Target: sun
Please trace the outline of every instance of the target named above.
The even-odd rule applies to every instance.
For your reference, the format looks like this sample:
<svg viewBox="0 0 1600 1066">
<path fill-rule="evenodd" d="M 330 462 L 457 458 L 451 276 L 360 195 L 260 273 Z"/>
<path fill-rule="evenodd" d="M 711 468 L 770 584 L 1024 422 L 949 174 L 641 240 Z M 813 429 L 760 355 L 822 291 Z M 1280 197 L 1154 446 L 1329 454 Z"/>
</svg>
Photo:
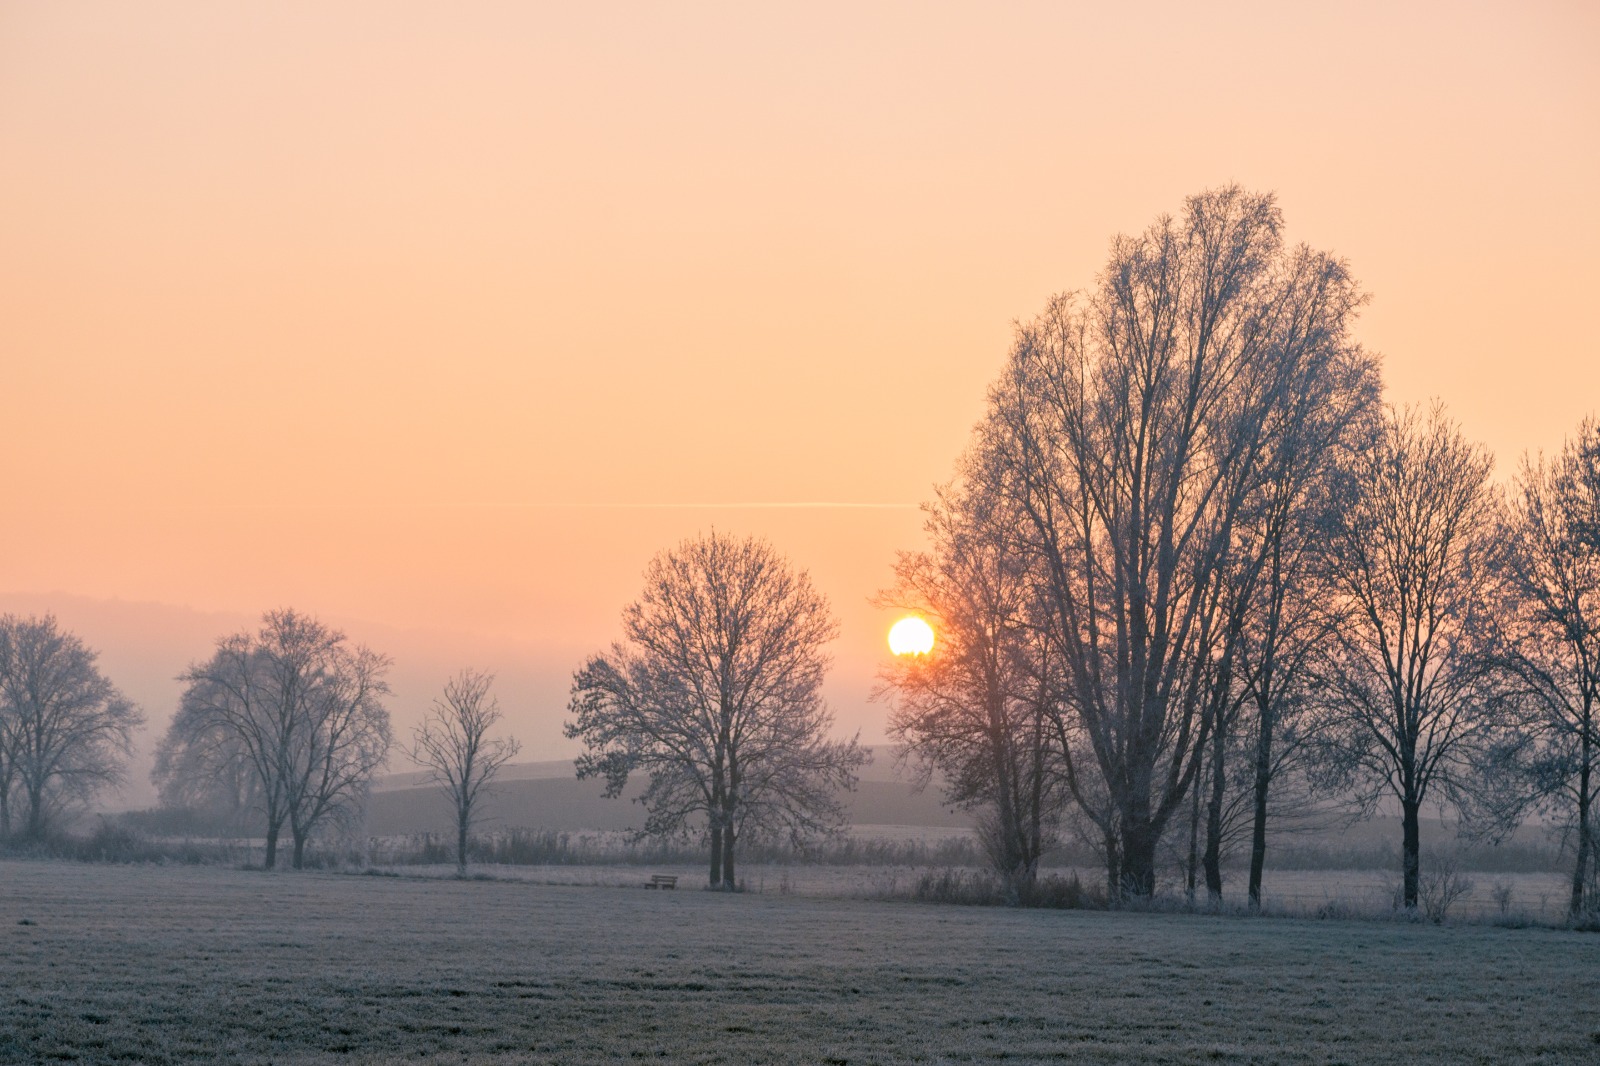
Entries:
<svg viewBox="0 0 1600 1066">
<path fill-rule="evenodd" d="M 932 650 L 935 640 L 934 631 L 924 619 L 914 616 L 908 616 L 897 621 L 891 628 L 888 635 L 888 640 L 891 651 L 898 656 L 927 654 Z"/>
</svg>

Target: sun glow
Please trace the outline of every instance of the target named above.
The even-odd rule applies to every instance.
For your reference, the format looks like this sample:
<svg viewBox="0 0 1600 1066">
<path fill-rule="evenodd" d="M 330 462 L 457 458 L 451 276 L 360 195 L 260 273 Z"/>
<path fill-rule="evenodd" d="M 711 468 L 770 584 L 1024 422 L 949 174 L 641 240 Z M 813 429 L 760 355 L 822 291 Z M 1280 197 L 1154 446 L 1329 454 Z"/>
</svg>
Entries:
<svg viewBox="0 0 1600 1066">
<path fill-rule="evenodd" d="M 891 651 L 898 656 L 927 654 L 933 647 L 935 639 L 934 632 L 930 625 L 920 617 L 908 616 L 895 623 L 889 631 L 888 640 Z"/>
</svg>

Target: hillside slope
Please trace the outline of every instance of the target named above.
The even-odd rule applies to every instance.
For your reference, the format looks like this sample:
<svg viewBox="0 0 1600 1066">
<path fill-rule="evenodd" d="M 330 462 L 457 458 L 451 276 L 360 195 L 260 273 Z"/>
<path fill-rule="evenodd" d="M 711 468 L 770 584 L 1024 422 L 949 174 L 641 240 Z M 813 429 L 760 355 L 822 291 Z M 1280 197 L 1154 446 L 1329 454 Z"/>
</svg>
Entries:
<svg viewBox="0 0 1600 1066">
<path fill-rule="evenodd" d="M 594 829 L 619 830 L 642 825 L 643 809 L 626 798 L 605 799 L 603 781 L 576 779 L 570 760 L 512 764 L 505 767 L 484 802 L 480 828 L 539 827 L 566 830 Z M 963 828 L 973 824 L 967 812 L 951 811 L 942 804 L 936 785 L 920 791 L 896 769 L 890 752 L 881 748 L 863 771 L 856 791 L 845 798 L 852 824 Z M 450 802 L 422 771 L 389 775 L 379 783 L 367 806 L 368 832 L 383 836 L 422 832 L 449 832 L 454 820 Z"/>
</svg>

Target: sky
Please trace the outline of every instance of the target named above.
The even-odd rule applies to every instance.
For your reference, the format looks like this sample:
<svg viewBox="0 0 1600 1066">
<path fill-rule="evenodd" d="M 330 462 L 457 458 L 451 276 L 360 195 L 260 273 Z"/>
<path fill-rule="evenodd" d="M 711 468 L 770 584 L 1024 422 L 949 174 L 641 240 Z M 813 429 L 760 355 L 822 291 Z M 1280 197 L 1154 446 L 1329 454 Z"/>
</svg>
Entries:
<svg viewBox="0 0 1600 1066">
<path fill-rule="evenodd" d="M 52 612 L 102 652 L 102 665 L 146 710 L 145 753 L 173 713 L 182 668 L 270 607 L 306 609 L 395 658 L 395 722 L 403 735 L 454 669 L 496 670 L 508 725 L 534 759 L 574 754 L 561 732 L 571 671 L 614 638 L 651 555 L 708 529 L 767 537 L 825 591 L 842 623 L 827 690 L 840 730 L 881 742 L 885 708 L 868 700 L 892 618 L 869 604 L 899 551 L 921 546 L 919 503 L 950 476 L 1013 334 L 1053 293 L 1091 286 L 1114 233 L 1138 231 L 1192 193 L 1229 182 L 1277 193 L 1291 239 L 1345 256 L 1371 298 L 1356 335 L 1383 358 L 1391 400 L 1441 399 L 1509 476 L 1526 450 L 1552 449 L 1600 404 L 1600 346 L 1590 321 L 1600 281 L 1600 9 L 1581 3 L 1126 4 L 419 4 L 7 3 L 0 10 L 0 415 L 7 442 L 0 507 L 0 611 Z"/>
</svg>

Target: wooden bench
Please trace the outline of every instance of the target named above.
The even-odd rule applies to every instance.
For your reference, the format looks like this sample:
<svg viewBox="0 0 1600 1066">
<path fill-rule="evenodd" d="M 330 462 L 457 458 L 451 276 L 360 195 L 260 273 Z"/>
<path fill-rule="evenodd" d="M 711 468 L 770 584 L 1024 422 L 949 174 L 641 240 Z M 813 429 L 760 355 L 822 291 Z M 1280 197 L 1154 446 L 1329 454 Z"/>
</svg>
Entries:
<svg viewBox="0 0 1600 1066">
<path fill-rule="evenodd" d="M 668 875 L 656 874 L 651 876 L 650 880 L 643 886 L 648 889 L 670 889 L 675 890 L 676 887 L 677 875 Z"/>
</svg>

